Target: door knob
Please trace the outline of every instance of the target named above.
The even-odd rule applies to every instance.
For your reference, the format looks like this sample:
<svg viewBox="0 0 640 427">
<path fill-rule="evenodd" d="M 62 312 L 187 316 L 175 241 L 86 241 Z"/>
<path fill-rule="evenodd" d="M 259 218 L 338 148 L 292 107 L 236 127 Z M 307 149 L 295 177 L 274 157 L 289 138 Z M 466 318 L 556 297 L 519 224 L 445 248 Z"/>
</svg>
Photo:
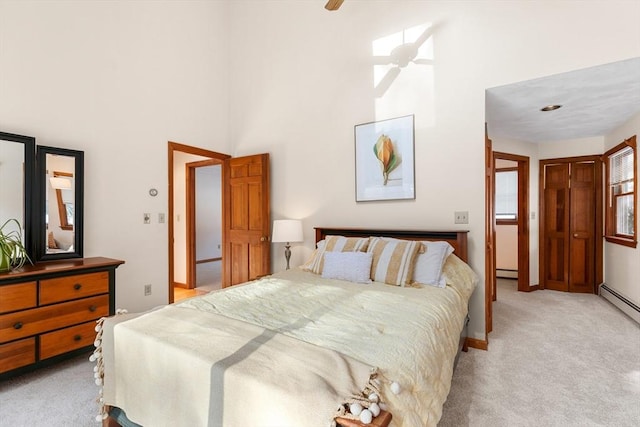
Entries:
<svg viewBox="0 0 640 427">
<path fill-rule="evenodd" d="M 578 234 L 576 233 L 572 236 L 575 238 L 579 237 L 578 236 Z"/>
</svg>

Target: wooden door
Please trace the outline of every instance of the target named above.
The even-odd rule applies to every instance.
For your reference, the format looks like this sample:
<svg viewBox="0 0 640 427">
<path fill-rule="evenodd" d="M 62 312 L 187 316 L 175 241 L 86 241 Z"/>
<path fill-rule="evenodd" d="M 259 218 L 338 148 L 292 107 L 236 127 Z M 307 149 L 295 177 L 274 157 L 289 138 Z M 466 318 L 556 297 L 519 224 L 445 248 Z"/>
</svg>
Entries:
<svg viewBox="0 0 640 427">
<path fill-rule="evenodd" d="M 596 184 L 595 165 L 592 160 L 591 162 L 579 162 L 571 163 L 570 192 L 570 232 L 569 270 L 568 287 L 570 292 L 593 293 L 595 284 L 594 275 L 595 245 L 595 217 L 596 211 L 595 188 Z"/>
<path fill-rule="evenodd" d="M 543 209 L 542 213 L 543 247 L 542 255 L 543 271 L 541 278 L 546 289 L 568 291 L 569 239 L 569 163 L 549 164 L 543 166 Z"/>
<path fill-rule="evenodd" d="M 223 236 L 223 288 L 257 278 L 270 273 L 270 223 L 269 154 L 261 154 L 244 157 L 226 159 L 223 168 Z"/>
<path fill-rule="evenodd" d="M 547 289 L 573 292 L 596 293 L 598 285 L 602 282 L 603 272 L 602 259 L 603 255 L 602 174 L 602 163 L 599 156 L 583 156 L 563 159 L 540 160 L 541 202 L 541 219 L 540 272 L 541 286 Z"/>
<path fill-rule="evenodd" d="M 496 293 L 496 251 L 495 242 L 496 238 L 495 231 L 495 172 L 494 157 L 492 147 L 492 142 L 488 135 L 486 123 L 485 124 L 485 315 L 486 329 L 485 340 L 488 341 L 487 334 L 492 331 L 492 302 Z"/>
</svg>

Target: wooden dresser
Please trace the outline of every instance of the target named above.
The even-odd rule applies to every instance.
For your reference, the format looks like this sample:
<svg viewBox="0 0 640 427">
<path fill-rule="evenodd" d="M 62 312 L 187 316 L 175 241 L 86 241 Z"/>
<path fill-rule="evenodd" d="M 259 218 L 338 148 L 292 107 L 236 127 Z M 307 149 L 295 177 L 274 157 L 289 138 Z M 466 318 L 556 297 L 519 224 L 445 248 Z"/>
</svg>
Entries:
<svg viewBox="0 0 640 427">
<path fill-rule="evenodd" d="M 95 337 L 95 321 L 101 317 L 115 314 L 115 270 L 123 261 L 101 257 L 42 262 L 6 273 L 0 273 L 0 380 L 92 349 Z"/>
</svg>

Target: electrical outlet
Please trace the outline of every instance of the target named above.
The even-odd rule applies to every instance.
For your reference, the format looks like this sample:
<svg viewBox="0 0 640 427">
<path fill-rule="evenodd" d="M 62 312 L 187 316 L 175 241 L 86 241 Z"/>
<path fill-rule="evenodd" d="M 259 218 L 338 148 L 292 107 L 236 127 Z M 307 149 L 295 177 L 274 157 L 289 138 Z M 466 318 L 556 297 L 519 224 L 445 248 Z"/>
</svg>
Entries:
<svg viewBox="0 0 640 427">
<path fill-rule="evenodd" d="M 454 212 L 454 223 L 457 224 L 468 224 L 469 222 L 468 215 L 468 211 L 456 211 L 458 212 Z"/>
<path fill-rule="evenodd" d="M 151 222 L 151 215 L 148 213 L 143 213 L 143 223 L 146 224 L 150 224 Z"/>
<path fill-rule="evenodd" d="M 148 284 L 144 286 L 144 295 L 147 296 L 151 295 L 152 291 L 152 285 L 150 284 Z"/>
<path fill-rule="evenodd" d="M 163 213 L 158 213 L 158 223 L 163 224 L 161 223 L 165 223 L 165 214 Z"/>
</svg>

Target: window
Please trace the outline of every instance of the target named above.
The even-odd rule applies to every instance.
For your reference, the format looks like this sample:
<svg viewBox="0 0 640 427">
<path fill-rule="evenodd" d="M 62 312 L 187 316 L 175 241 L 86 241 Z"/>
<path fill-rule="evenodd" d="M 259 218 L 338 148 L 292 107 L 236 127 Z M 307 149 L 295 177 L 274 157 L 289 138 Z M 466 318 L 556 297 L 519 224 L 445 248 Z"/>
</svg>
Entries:
<svg viewBox="0 0 640 427">
<path fill-rule="evenodd" d="M 495 214 L 497 223 L 516 223 L 517 219 L 518 203 L 518 174 L 517 170 L 510 170 L 496 170 L 495 175 Z"/>
<path fill-rule="evenodd" d="M 605 165 L 607 177 L 606 222 L 606 241 L 636 247 L 637 243 L 635 206 L 637 198 L 637 188 L 636 177 L 637 173 L 636 160 L 636 135 L 606 152 Z"/>
</svg>

